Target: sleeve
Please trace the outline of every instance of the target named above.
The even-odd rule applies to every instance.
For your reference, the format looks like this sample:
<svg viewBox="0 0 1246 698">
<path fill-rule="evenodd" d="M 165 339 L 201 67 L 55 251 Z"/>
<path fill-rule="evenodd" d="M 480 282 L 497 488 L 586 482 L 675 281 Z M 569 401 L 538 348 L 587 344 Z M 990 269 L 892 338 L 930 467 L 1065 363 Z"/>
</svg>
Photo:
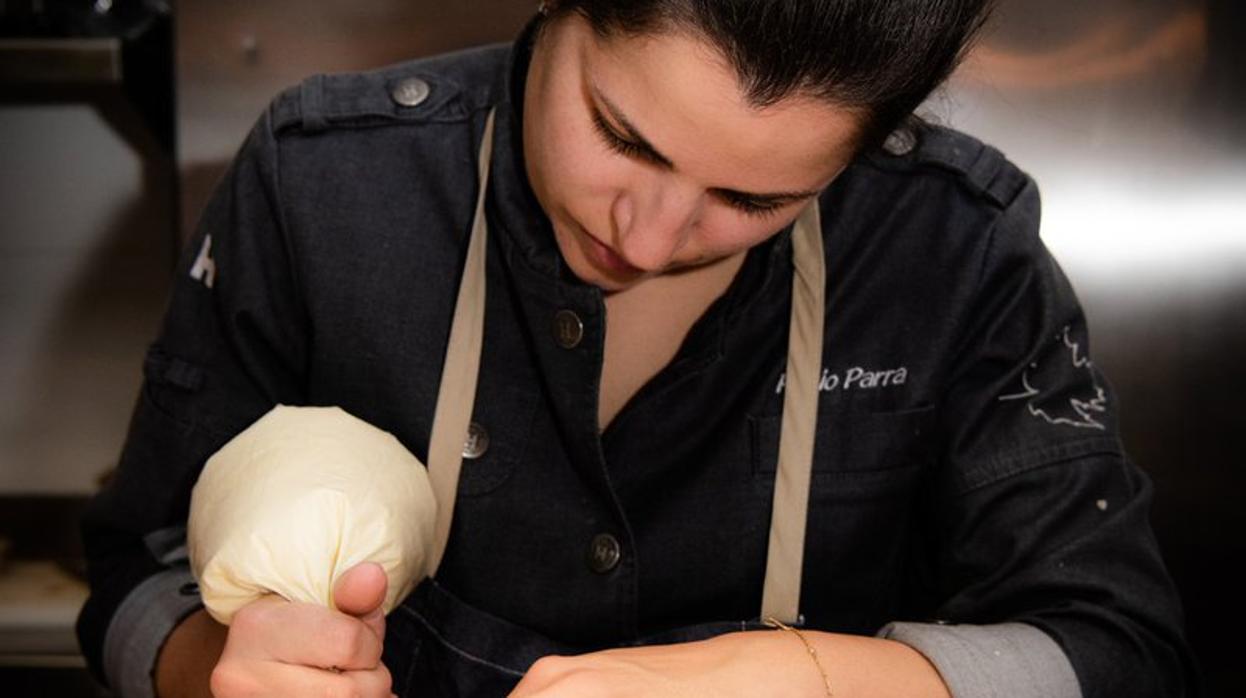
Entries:
<svg viewBox="0 0 1246 698">
<path fill-rule="evenodd" d="M 81 524 L 91 593 L 77 620 L 80 645 L 94 676 L 126 695 L 151 695 L 151 676 L 158 650 L 173 627 L 200 604 L 185 562 L 184 531 L 191 491 L 206 458 L 276 403 L 298 404 L 303 400 L 308 326 L 299 296 L 291 243 L 282 224 L 278 170 L 278 144 L 271 129 L 271 111 L 255 126 L 210 202 L 176 272 L 173 291 L 158 339 L 150 346 L 144 364 L 144 380 L 114 477 L 90 503 Z"/>
<path fill-rule="evenodd" d="M 1117 435 L 1117 406 L 1106 380 L 1090 358 L 1084 315 L 1068 282 L 1038 237 L 1039 202 L 1036 187 L 1028 179 L 1017 198 L 1005 208 L 994 227 L 941 407 L 943 454 L 925 492 L 923 546 L 929 553 L 919 573 L 938 622 L 891 624 L 879 633 L 915 647 L 932 661 L 958 698 L 984 696 L 1195 696 L 1199 690 L 1194 662 L 1183 637 L 1183 616 L 1178 595 L 1167 573 L 1148 521 L 1152 493 L 1150 479 L 1126 458 Z"/>
</svg>

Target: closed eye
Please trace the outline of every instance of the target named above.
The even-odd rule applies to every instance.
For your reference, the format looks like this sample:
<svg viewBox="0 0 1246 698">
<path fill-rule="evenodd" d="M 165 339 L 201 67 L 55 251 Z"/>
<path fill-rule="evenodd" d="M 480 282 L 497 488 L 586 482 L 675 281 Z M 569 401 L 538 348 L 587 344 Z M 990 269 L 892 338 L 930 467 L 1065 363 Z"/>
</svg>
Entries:
<svg viewBox="0 0 1246 698">
<path fill-rule="evenodd" d="M 627 157 L 640 159 L 654 164 L 665 165 L 665 161 L 642 144 L 629 140 L 616 132 L 605 120 L 599 111 L 593 109 L 592 114 L 592 119 L 595 129 L 607 147 Z"/>
<path fill-rule="evenodd" d="M 783 207 L 785 203 L 759 201 L 735 192 L 720 190 L 716 192 L 717 196 L 731 207 L 748 215 L 763 218 L 774 214 Z"/>
<path fill-rule="evenodd" d="M 673 164 L 666 158 L 657 152 L 644 140 L 637 141 L 623 135 L 608 123 L 600 111 L 594 108 L 590 110 L 594 129 L 608 148 L 626 157 L 636 159 L 668 169 L 673 169 Z M 816 192 L 802 192 L 779 194 L 763 198 L 755 195 L 728 189 L 713 189 L 713 194 L 734 209 L 752 217 L 763 218 L 773 215 L 790 203 L 813 196 Z"/>
</svg>

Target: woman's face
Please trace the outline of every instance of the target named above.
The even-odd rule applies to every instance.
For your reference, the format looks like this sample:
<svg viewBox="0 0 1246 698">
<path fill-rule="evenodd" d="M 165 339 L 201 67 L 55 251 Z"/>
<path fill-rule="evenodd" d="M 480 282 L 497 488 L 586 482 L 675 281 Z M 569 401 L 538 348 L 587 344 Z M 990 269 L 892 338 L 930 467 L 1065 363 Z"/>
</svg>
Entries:
<svg viewBox="0 0 1246 698">
<path fill-rule="evenodd" d="M 580 16 L 572 14 L 547 26 L 534 51 L 525 92 L 523 141 L 528 175 L 540 204 L 550 218 L 561 253 L 575 276 L 608 292 L 625 289 L 652 277 L 721 260 L 763 241 L 793 221 L 805 204 L 832 180 L 851 159 L 860 123 L 857 113 L 823 102 L 793 96 L 765 109 L 749 106 L 738 86 L 735 73 L 709 44 L 679 33 L 599 38 Z"/>
</svg>

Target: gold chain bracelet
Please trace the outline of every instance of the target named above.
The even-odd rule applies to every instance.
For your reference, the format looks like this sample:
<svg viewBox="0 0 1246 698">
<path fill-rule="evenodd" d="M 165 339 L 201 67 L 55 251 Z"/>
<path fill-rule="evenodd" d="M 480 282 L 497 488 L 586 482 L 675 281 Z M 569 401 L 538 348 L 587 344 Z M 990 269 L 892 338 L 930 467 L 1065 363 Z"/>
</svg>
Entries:
<svg viewBox="0 0 1246 698">
<path fill-rule="evenodd" d="M 826 693 L 827 698 L 833 698 L 833 695 L 829 679 L 818 657 L 816 650 L 801 631 L 782 622 L 772 617 L 766 617 L 763 622 L 767 626 L 777 629 L 788 631 L 796 635 L 805 647 L 821 676 Z"/>
</svg>

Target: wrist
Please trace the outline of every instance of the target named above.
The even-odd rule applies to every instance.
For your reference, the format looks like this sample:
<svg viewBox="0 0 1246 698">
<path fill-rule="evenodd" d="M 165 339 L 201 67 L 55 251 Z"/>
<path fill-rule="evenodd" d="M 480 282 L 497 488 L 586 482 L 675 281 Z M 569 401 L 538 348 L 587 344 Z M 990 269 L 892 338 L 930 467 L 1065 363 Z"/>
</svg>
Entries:
<svg viewBox="0 0 1246 698">
<path fill-rule="evenodd" d="M 211 618 L 204 609 L 198 609 L 176 626 L 157 655 L 153 678 L 157 697 L 162 698 L 210 698 L 209 682 L 211 673 L 219 659 L 225 643 L 228 629 Z"/>
<path fill-rule="evenodd" d="M 823 689 L 827 698 L 833 698 L 834 694 L 829 677 L 823 664 L 818 655 L 816 646 L 810 641 L 800 629 L 791 626 L 773 617 L 768 617 L 763 621 L 767 626 L 790 634 L 800 641 L 801 645 L 808 654 L 821 679 Z"/>
<path fill-rule="evenodd" d="M 950 698 L 950 694 L 937 670 L 923 655 L 903 643 L 877 638 L 802 629 L 799 631 L 817 653 L 818 663 L 825 673 L 835 698 L 850 698 L 857 696 L 908 698 Z M 749 667 L 749 677 L 739 676 L 733 690 L 737 692 L 745 685 L 764 687 L 765 691 L 749 691 L 749 695 L 797 696 L 813 698 L 824 698 L 827 690 L 822 677 L 804 644 L 789 631 L 769 629 L 727 634 L 713 641 L 733 644 L 729 657 Z"/>
<path fill-rule="evenodd" d="M 716 648 L 717 666 L 723 669 L 714 683 L 715 695 L 747 695 L 751 698 L 825 698 L 827 694 L 822 675 L 806 648 L 794 634 L 782 630 L 764 629 L 724 634 L 705 641 L 710 646 Z M 837 685 L 831 664 L 822 664 L 835 698 L 843 698 L 846 694 L 842 693 Z M 825 661 L 822 655 L 825 651 L 820 643 L 815 646 L 820 663 Z M 801 630 L 807 637 L 809 631 Z"/>
</svg>

